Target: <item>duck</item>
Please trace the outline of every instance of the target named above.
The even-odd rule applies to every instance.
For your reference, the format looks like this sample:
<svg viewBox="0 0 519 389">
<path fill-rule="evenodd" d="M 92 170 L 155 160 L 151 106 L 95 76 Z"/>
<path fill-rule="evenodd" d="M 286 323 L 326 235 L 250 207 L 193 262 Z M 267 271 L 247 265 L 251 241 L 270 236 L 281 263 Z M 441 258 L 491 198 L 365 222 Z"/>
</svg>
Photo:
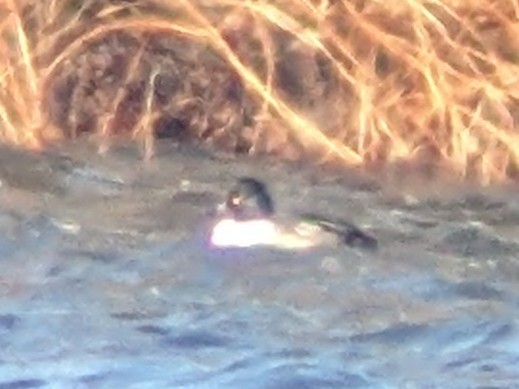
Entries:
<svg viewBox="0 0 519 389">
<path fill-rule="evenodd" d="M 373 250 L 378 248 L 378 243 L 376 239 L 353 224 L 346 221 L 310 213 L 284 218 L 277 214 L 273 198 L 267 186 L 264 182 L 250 176 L 244 176 L 238 178 L 228 192 L 224 202 L 219 205 L 217 221 L 212 227 L 211 241 L 216 246 L 233 246 L 237 247 L 268 246 L 284 249 L 306 249 L 326 245 L 342 245 L 364 249 Z"/>
</svg>

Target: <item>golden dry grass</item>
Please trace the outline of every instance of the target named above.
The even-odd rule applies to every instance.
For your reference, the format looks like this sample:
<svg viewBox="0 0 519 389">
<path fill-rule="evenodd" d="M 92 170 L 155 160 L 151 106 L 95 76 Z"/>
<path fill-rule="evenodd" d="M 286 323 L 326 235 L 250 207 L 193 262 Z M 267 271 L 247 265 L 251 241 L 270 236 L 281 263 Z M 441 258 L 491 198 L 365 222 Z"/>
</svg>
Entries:
<svg viewBox="0 0 519 389">
<path fill-rule="evenodd" d="M 518 178 L 519 138 L 517 132 L 519 89 L 519 4 L 514 0 L 204 0 L 0 0 L 0 136 L 4 142 L 36 149 L 50 142 L 87 133 L 97 137 L 102 152 L 117 135 L 130 135 L 141 142 L 146 157 L 152 156 L 155 137 L 197 138 L 244 153 L 277 153 L 287 158 L 316 158 L 316 162 L 339 161 L 346 164 L 378 167 L 395 163 L 427 163 L 446 169 L 463 178 L 476 178 L 484 184 Z"/>
</svg>

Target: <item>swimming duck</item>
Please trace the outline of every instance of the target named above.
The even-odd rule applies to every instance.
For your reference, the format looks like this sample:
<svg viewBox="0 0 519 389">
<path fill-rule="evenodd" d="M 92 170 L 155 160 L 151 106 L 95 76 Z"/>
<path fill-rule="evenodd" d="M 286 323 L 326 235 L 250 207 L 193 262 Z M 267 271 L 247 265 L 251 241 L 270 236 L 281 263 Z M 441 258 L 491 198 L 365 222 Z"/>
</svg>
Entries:
<svg viewBox="0 0 519 389">
<path fill-rule="evenodd" d="M 376 239 L 368 235 L 352 224 L 341 220 L 335 220 L 314 214 L 301 215 L 290 222 L 280 220 L 275 214 L 275 209 L 273 199 L 264 183 L 252 177 L 240 177 L 228 193 L 226 200 L 220 207 L 220 220 L 214 227 L 212 233 L 212 242 L 218 246 L 235 246 L 248 247 L 256 245 L 265 245 L 288 249 L 301 248 L 309 248 L 332 243 L 368 249 L 376 249 L 378 245 Z"/>
</svg>

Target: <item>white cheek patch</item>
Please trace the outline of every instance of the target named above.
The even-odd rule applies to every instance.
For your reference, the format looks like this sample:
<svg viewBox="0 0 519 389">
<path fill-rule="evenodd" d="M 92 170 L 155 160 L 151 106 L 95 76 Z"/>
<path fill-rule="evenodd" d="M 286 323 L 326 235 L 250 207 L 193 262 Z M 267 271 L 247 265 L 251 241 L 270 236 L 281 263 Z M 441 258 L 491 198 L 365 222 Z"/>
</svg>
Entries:
<svg viewBox="0 0 519 389">
<path fill-rule="evenodd" d="M 278 241 L 278 231 L 275 224 L 271 221 L 264 219 L 260 219 L 244 221 L 237 221 L 233 219 L 223 219 L 214 226 L 211 236 L 211 243 L 216 246 L 223 247 L 249 247 L 259 245 L 275 245 Z"/>
</svg>

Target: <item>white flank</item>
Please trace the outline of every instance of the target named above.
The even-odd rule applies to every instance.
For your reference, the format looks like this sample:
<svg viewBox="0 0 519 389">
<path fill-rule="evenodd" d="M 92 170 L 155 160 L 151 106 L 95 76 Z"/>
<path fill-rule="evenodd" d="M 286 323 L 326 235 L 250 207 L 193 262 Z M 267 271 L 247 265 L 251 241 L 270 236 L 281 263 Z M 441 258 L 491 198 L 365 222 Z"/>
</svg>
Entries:
<svg viewBox="0 0 519 389">
<path fill-rule="evenodd" d="M 278 238 L 278 233 L 275 224 L 269 220 L 261 219 L 246 221 L 237 221 L 233 219 L 223 219 L 216 224 L 212 232 L 211 241 L 215 246 L 226 247 L 249 247 L 259 245 L 275 245 Z"/>
</svg>

